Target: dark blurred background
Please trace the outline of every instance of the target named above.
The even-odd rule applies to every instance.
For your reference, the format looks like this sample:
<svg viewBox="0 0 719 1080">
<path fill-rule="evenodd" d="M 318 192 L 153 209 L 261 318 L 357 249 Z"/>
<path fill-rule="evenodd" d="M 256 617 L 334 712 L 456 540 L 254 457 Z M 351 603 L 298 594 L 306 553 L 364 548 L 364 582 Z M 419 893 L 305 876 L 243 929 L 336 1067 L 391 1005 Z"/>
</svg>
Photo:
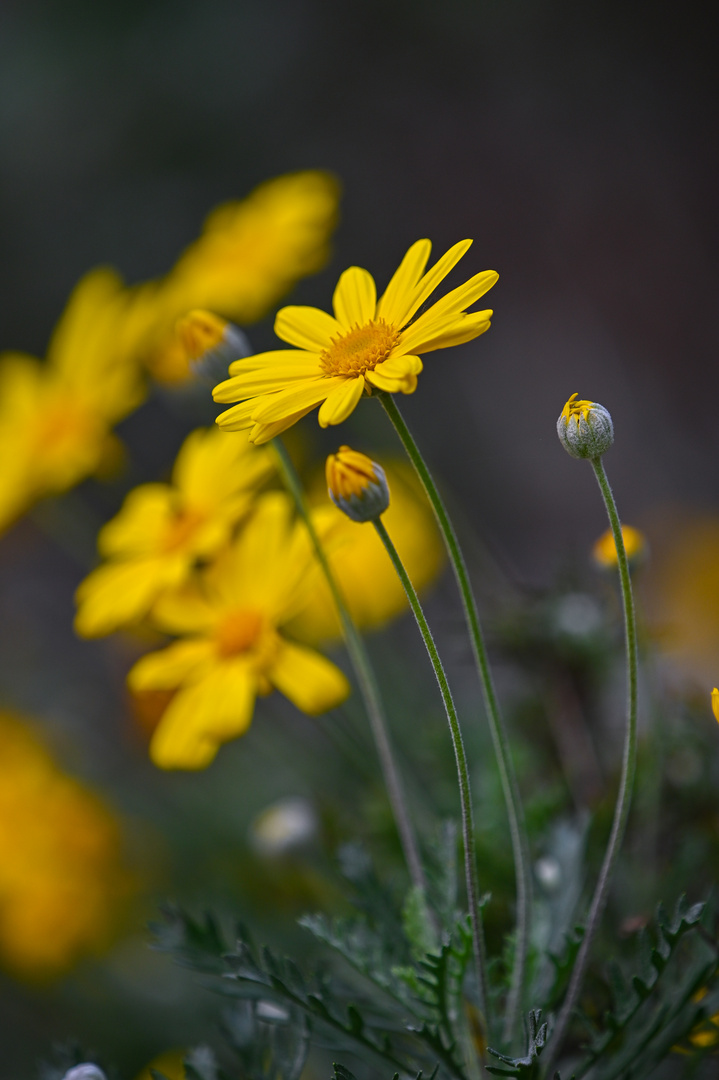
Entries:
<svg viewBox="0 0 719 1080">
<path fill-rule="evenodd" d="M 353 262 L 370 269 L 381 288 L 412 241 L 428 235 L 438 254 L 464 236 L 476 239 L 450 284 L 488 267 L 499 270 L 500 282 L 488 297 L 496 315 L 490 332 L 468 346 L 428 355 L 417 393 L 399 403 L 463 517 L 462 532 L 477 534 L 514 580 L 547 588 L 572 558 L 583 566 L 606 520 L 589 470 L 563 453 L 554 431 L 556 417 L 572 392 L 604 403 L 614 416 L 617 443 L 605 460 L 624 519 L 645 528 L 655 551 L 682 519 L 719 509 L 719 370 L 717 363 L 716 35 L 703 6 L 557 0 L 184 0 L 1 0 L 0 16 L 0 348 L 40 354 L 76 280 L 94 264 L 113 263 L 130 283 L 166 273 L 211 208 L 280 173 L 309 168 L 331 169 L 343 183 L 342 217 L 330 266 L 298 287 L 291 301 L 327 307 L 338 273 Z M 93 530 L 82 568 L 25 520 L 4 539 L 0 674 L 5 699 L 53 724 L 65 763 L 116 796 L 125 813 L 147 824 L 140 861 L 153 864 L 161 896 L 169 876 L 153 853 L 164 830 L 184 831 L 174 872 L 211 850 L 197 885 L 223 879 L 252 813 L 276 796 L 297 792 L 297 762 L 276 763 L 277 734 L 261 726 L 223 756 L 211 777 L 158 776 L 124 730 L 123 677 L 134 655 L 128 643 L 81 643 L 71 636 L 72 592 L 92 559 Z M 123 1023 L 136 1026 L 126 1074 L 163 1046 L 201 1036 L 201 1011 L 181 980 L 146 955 L 137 929 L 101 980 L 84 976 L 57 998 L 11 987 L 1 994 L 15 1041 L 0 1075 L 27 1075 L 47 1036 L 67 1032 L 97 994 L 113 1003 L 84 1033 L 121 1053 Z M 168 468 L 190 421 L 170 409 L 160 431 L 153 401 L 120 428 L 145 480 Z M 340 436 L 394 446 L 376 408 L 367 401 Z M 250 801 L 220 823 L 206 811 L 209 792 L 232 806 L 239 788 Z M 441 625 L 460 635 L 453 594 L 436 602 Z M 272 347 L 272 316 L 249 331 L 258 350 Z M 144 984 L 148 995 L 114 1013 L 124 985 L 136 995 Z M 260 910 L 265 879 L 248 870 Z M 161 1012 L 165 1026 L 162 1046 L 149 1028 Z M 253 771 L 273 782 L 259 791 Z M 106 518 L 117 509 L 117 495 L 108 498 Z M 319 440 L 313 415 L 304 425 Z"/>
<path fill-rule="evenodd" d="M 91 265 L 110 261 L 132 282 L 165 272 L 215 202 L 243 195 L 262 179 L 291 170 L 319 166 L 336 172 L 345 188 L 333 265 L 295 292 L 299 301 L 327 305 L 338 272 L 351 262 L 368 267 L 382 284 L 412 240 L 429 235 L 439 251 L 464 235 L 476 238 L 460 274 L 496 267 L 502 279 L 489 298 L 496 312 L 492 331 L 473 345 L 429 357 L 418 393 L 404 405 L 429 455 L 464 499 L 473 522 L 511 554 L 521 575 L 544 575 L 567 540 L 584 547 L 603 524 L 591 483 L 558 448 L 552 424 L 572 391 L 605 403 L 615 418 L 618 444 L 607 463 L 628 520 L 675 499 L 714 506 L 719 488 L 715 295 L 717 234 L 716 57 L 714 28 L 700 4 L 677 9 L 650 3 L 581 5 L 564 0 L 381 0 L 269 0 L 3 2 L 0 12 L 1 345 L 41 354 L 73 283 Z M 253 333 L 259 348 L 272 341 L 270 319 Z"/>
</svg>

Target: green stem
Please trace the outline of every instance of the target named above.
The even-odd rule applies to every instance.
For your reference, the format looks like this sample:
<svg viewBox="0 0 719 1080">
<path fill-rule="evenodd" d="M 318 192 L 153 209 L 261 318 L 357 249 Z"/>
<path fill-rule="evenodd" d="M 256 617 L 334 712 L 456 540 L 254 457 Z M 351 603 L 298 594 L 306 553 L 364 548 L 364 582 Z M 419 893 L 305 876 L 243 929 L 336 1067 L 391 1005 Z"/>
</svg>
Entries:
<svg viewBox="0 0 719 1080">
<path fill-rule="evenodd" d="M 637 746 L 637 677 L 638 665 L 636 621 L 631 581 L 620 521 L 613 496 L 601 458 L 590 459 L 605 503 L 616 547 L 624 613 L 628 681 L 627 690 L 627 723 L 623 755 L 622 771 L 610 836 L 589 912 L 584 937 L 576 958 L 565 1000 L 552 1035 L 547 1055 L 548 1061 L 545 1071 L 546 1076 L 559 1051 L 582 985 L 593 940 L 605 906 L 611 879 L 625 831 L 630 808 L 636 764 Z"/>
<path fill-rule="evenodd" d="M 444 669 L 416 592 L 392 541 L 382 521 L 377 517 L 374 524 L 401 581 L 430 658 L 441 693 L 450 729 L 457 768 L 460 793 L 465 860 L 466 885 L 473 932 L 473 944 L 480 999 L 480 1011 L 485 1019 L 488 1000 L 486 977 L 486 955 L 480 905 L 470 783 L 467 762 L 458 717 Z"/>
<path fill-rule="evenodd" d="M 411 879 L 414 885 L 426 895 L 426 880 L 419 853 L 419 849 L 406 805 L 403 789 L 392 751 L 379 688 L 368 654 L 333 573 L 309 512 L 298 476 L 283 444 L 278 437 L 272 443 L 284 483 L 292 496 L 306 527 L 338 612 L 347 649 L 365 705 L 379 758 L 388 795 Z"/>
<path fill-rule="evenodd" d="M 525 975 L 531 917 L 532 883 L 528 843 L 522 805 L 506 732 L 498 703 L 477 608 L 463 556 L 453 527 L 443 502 L 425 462 L 392 396 L 381 391 L 377 396 L 394 426 L 429 498 L 446 546 L 461 596 L 479 675 L 509 823 L 515 870 L 517 897 L 517 937 L 511 984 L 507 1005 L 503 1034 L 506 1042 L 511 1040 L 520 1003 Z"/>
</svg>

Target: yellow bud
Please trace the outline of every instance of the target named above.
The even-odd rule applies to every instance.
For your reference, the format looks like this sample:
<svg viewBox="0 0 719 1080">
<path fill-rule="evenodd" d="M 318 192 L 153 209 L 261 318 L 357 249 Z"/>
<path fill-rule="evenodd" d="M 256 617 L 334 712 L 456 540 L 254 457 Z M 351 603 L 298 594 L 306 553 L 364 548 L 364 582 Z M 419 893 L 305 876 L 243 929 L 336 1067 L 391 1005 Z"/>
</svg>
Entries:
<svg viewBox="0 0 719 1080">
<path fill-rule="evenodd" d="M 252 351 L 244 334 L 231 323 L 211 312 L 196 308 L 178 321 L 175 327 L 177 342 L 184 353 L 187 361 L 193 372 L 197 375 L 214 380 L 225 376 L 230 363 L 248 355 Z"/>
<path fill-rule="evenodd" d="M 618 562 L 616 546 L 611 528 L 599 537 L 592 549 L 592 554 L 595 561 L 602 569 L 616 568 Z M 630 564 L 639 564 L 647 554 L 647 545 L 645 536 L 637 529 L 629 525 L 622 525 L 622 533 L 626 555 Z"/>
<path fill-rule="evenodd" d="M 580 400 L 575 392 L 566 403 L 557 421 L 557 432 L 562 445 L 572 457 L 597 459 L 613 444 L 613 426 L 610 414 L 602 405 L 588 400 Z"/>
<path fill-rule="evenodd" d="M 177 322 L 177 332 L 188 356 L 189 360 L 194 361 L 199 360 L 206 353 L 216 348 L 224 339 L 226 330 L 229 325 L 227 321 L 208 311 L 197 309 L 190 312 Z"/>
<path fill-rule="evenodd" d="M 715 688 L 712 691 L 711 699 L 713 712 L 716 719 L 719 723 L 719 689 Z"/>
<path fill-rule="evenodd" d="M 389 490 L 383 468 L 365 455 L 344 445 L 334 454 L 328 456 L 326 464 L 326 476 L 329 495 L 333 503 L 353 521 L 360 523 L 376 520 L 389 507 Z"/>
</svg>

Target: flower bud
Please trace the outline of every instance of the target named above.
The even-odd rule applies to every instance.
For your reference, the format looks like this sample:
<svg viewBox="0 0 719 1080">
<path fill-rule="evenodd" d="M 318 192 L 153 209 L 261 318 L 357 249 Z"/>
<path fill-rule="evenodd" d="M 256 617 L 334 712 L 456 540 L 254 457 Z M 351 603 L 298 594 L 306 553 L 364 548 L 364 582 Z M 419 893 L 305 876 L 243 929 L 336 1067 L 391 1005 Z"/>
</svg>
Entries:
<svg viewBox="0 0 719 1080">
<path fill-rule="evenodd" d="M 712 709 L 717 722 L 719 722 L 719 689 L 713 688 L 711 697 Z"/>
<path fill-rule="evenodd" d="M 570 455 L 577 458 L 599 458 L 613 443 L 613 426 L 610 414 L 602 405 L 586 400 L 577 400 L 576 392 L 567 401 L 557 422 L 557 433 L 562 444 Z"/>
<path fill-rule="evenodd" d="M 630 566 L 635 567 L 641 564 L 647 555 L 648 548 L 645 536 L 637 529 L 629 525 L 622 525 L 622 534 L 626 555 Z M 608 529 L 596 542 L 593 547 L 592 552 L 595 563 L 602 569 L 614 569 L 618 564 L 617 550 L 612 530 Z"/>
<path fill-rule="evenodd" d="M 228 368 L 233 361 L 250 355 L 252 351 L 247 338 L 236 326 L 211 312 L 199 309 L 194 309 L 176 323 L 177 338 L 193 373 L 201 378 L 214 380 L 226 377 Z"/>
<path fill-rule="evenodd" d="M 326 464 L 326 476 L 329 495 L 333 503 L 353 521 L 361 523 L 377 520 L 389 507 L 389 490 L 384 471 L 381 466 L 363 454 L 345 445 L 335 454 L 328 456 Z"/>
<path fill-rule="evenodd" d="M 64 1074 L 62 1080 L 106 1080 L 104 1072 L 97 1066 L 91 1063 L 83 1063 L 72 1068 Z"/>
</svg>

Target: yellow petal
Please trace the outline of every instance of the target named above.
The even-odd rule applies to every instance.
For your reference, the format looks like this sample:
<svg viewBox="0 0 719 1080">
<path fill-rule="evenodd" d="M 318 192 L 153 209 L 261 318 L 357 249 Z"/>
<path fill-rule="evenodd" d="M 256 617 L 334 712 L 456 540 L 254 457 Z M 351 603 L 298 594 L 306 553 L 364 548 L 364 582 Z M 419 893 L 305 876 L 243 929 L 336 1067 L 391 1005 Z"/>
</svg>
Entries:
<svg viewBox="0 0 719 1080">
<path fill-rule="evenodd" d="M 251 414 L 255 406 L 255 399 L 251 399 L 224 411 L 217 416 L 215 421 L 218 426 L 226 431 L 241 431 L 252 427 L 253 422 L 251 418 Z"/>
<path fill-rule="evenodd" d="M 342 385 L 338 386 L 330 393 L 320 409 L 318 415 L 318 420 L 321 427 L 338 424 L 345 420 L 352 412 L 358 403 L 365 389 L 365 382 L 363 376 L 345 379 Z"/>
<path fill-rule="evenodd" d="M 431 242 L 426 238 L 414 243 L 407 252 L 391 279 L 377 306 L 377 317 L 382 318 L 394 326 L 401 326 L 406 321 L 403 317 L 408 302 L 426 266 L 431 250 Z"/>
<path fill-rule="evenodd" d="M 155 558 L 114 562 L 98 567 L 82 582 L 77 591 L 76 598 L 79 608 L 75 620 L 75 630 L 81 637 L 90 638 L 110 634 L 119 628 L 136 622 L 147 614 L 159 593 L 164 589 L 177 584 L 184 571 L 182 564 L 176 559 L 169 561 Z"/>
<path fill-rule="evenodd" d="M 310 412 L 315 406 L 313 405 L 278 421 L 266 424 L 262 423 L 256 423 L 250 430 L 250 440 L 254 445 L 259 446 L 268 442 L 292 426 L 299 420 Z"/>
<path fill-rule="evenodd" d="M 168 484 L 151 483 L 137 486 L 127 496 L 119 513 L 101 529 L 98 538 L 98 547 L 101 555 L 122 557 L 155 553 L 173 510 L 174 493 Z"/>
<path fill-rule="evenodd" d="M 495 285 L 499 276 L 496 271 L 488 270 L 479 273 L 435 302 L 429 309 L 420 316 L 417 322 L 428 321 L 451 314 L 457 314 L 464 311 L 474 303 Z"/>
<path fill-rule="evenodd" d="M 245 732 L 251 723 L 255 697 L 255 686 L 245 666 L 235 663 L 215 667 L 211 675 L 199 682 L 180 691 L 173 699 L 164 714 L 151 742 L 150 755 L 155 764 L 164 769 L 193 769 L 204 768 L 214 759 L 220 744 Z"/>
<path fill-rule="evenodd" d="M 127 677 L 128 685 L 132 691 L 174 689 L 181 685 L 188 679 L 197 676 L 212 660 L 213 646 L 207 638 L 193 638 L 171 644 L 167 648 L 150 653 L 141 658 L 130 671 Z"/>
<path fill-rule="evenodd" d="M 351 690 L 350 684 L 340 669 L 314 650 L 284 640 L 276 661 L 268 676 L 273 685 L 296 705 L 302 711 L 311 715 L 318 714 L 336 706 L 346 699 Z"/>
<path fill-rule="evenodd" d="M 246 436 L 237 435 L 231 436 L 215 427 L 201 428 L 191 433 L 182 445 L 173 469 L 173 483 L 183 497 L 184 509 L 190 512 L 205 513 L 209 516 L 237 517 L 244 510 L 244 502 L 237 493 L 253 490 L 262 482 L 273 467 L 272 458 L 265 452 L 259 453 L 250 445 Z"/>
<path fill-rule="evenodd" d="M 342 327 L 331 315 L 317 308 L 306 306 L 288 306 L 280 309 L 275 320 L 274 329 L 277 336 L 300 349 L 316 352 L 329 348 L 331 338 L 342 333 Z"/>
<path fill-rule="evenodd" d="M 152 622 L 159 629 L 172 635 L 196 635 L 211 632 L 217 618 L 217 614 L 196 582 L 192 581 L 180 587 L 164 592 L 154 603 L 152 609 Z"/>
<path fill-rule="evenodd" d="M 719 722 L 719 689 L 713 688 L 711 697 L 712 709 L 716 720 Z"/>
<path fill-rule="evenodd" d="M 309 351 L 297 349 L 283 349 L 270 351 L 242 358 L 232 362 L 229 368 L 229 374 L 233 376 L 253 371 L 271 369 L 277 366 L 292 366 L 296 363 L 301 364 L 314 358 L 316 359 L 317 350 Z"/>
<path fill-rule="evenodd" d="M 419 356 L 411 354 L 403 354 L 397 356 L 393 355 L 387 360 L 376 366 L 375 371 L 388 378 L 403 378 L 410 374 L 416 375 L 422 372 L 423 368 L 423 362 Z"/>
<path fill-rule="evenodd" d="M 283 389 L 297 380 L 306 380 L 313 377 L 322 377 L 316 354 L 312 361 L 290 366 L 285 365 L 238 374 L 213 389 L 214 400 L 218 402 L 237 401 Z"/>
<path fill-rule="evenodd" d="M 475 339 L 490 328 L 493 311 L 489 310 L 463 316 L 448 328 L 443 331 L 433 332 L 431 337 L 424 341 L 417 347 L 424 353 L 465 343 Z"/>
<path fill-rule="evenodd" d="M 389 393 L 408 392 L 405 388 L 411 380 L 416 388 L 417 381 L 416 377 L 409 374 L 402 376 L 385 376 L 381 370 L 382 365 L 373 371 L 368 371 L 365 376 L 365 379 L 374 386 Z"/>
<path fill-rule="evenodd" d="M 403 325 L 409 321 L 414 314 L 440 283 L 450 272 L 472 244 L 472 240 L 464 240 L 450 248 L 421 279 L 414 290 L 403 310 L 397 305 L 398 316 L 395 321 L 395 325 Z"/>
<path fill-rule="evenodd" d="M 451 313 L 440 318 L 429 320 L 423 316 L 410 326 L 402 335 L 399 343 L 395 351 L 400 354 L 405 351 L 421 353 L 427 351 L 426 346 L 429 342 L 441 339 L 445 335 L 450 336 L 459 326 L 464 327 L 466 318 L 472 318 L 476 321 L 476 315 L 469 316 L 462 314 Z M 480 322 L 486 321 L 491 312 L 476 313 L 481 316 Z"/>
<path fill-rule="evenodd" d="M 254 422 L 263 424 L 283 419 L 303 409 L 309 410 L 325 399 L 334 387 L 343 383 L 344 379 L 340 377 L 318 377 L 273 394 L 269 394 L 255 400 L 255 406 L 251 415 Z"/>
<path fill-rule="evenodd" d="M 344 271 L 340 277 L 333 296 L 333 306 L 336 318 L 347 331 L 356 325 L 362 326 L 374 318 L 376 305 L 376 289 L 374 280 L 369 272 L 361 268 L 353 266 Z"/>
</svg>

